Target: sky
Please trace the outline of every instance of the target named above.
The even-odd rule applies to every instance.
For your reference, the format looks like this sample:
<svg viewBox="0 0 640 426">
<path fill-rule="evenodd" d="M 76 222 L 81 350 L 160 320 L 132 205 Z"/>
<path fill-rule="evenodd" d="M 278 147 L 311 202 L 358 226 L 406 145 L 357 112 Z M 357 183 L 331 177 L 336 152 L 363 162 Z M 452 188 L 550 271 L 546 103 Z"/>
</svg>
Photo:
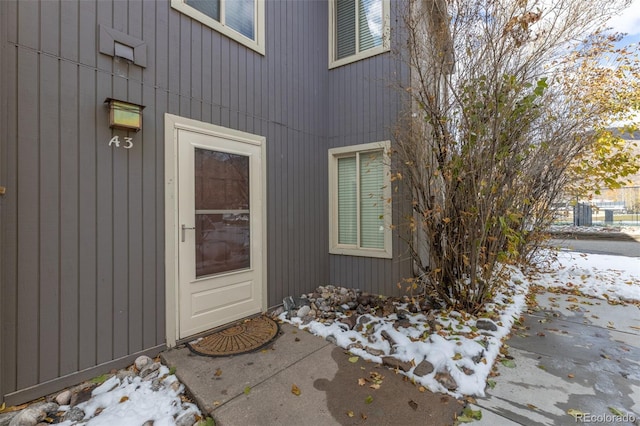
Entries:
<svg viewBox="0 0 640 426">
<path fill-rule="evenodd" d="M 623 45 L 640 42 L 640 0 L 633 0 L 632 5 L 620 15 L 613 18 L 609 21 L 609 26 L 611 26 L 614 31 L 629 34 L 623 41 Z"/>
</svg>

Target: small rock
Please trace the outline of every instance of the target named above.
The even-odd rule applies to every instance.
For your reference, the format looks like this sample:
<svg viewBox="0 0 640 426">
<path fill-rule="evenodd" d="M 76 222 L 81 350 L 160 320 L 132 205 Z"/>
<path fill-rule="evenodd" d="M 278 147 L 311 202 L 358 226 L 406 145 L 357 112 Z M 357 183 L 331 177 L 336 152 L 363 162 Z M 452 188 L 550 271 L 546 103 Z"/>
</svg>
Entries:
<svg viewBox="0 0 640 426">
<path fill-rule="evenodd" d="M 73 393 L 70 404 L 72 407 L 84 402 L 88 401 L 91 397 L 92 391 L 96 386 L 86 386 L 80 388 Z"/>
<path fill-rule="evenodd" d="M 36 410 L 26 408 L 13 417 L 9 423 L 9 426 L 34 426 L 47 416 Z"/>
<path fill-rule="evenodd" d="M 361 326 L 364 326 L 374 320 L 369 316 L 363 315 L 358 317 L 357 324 Z"/>
<path fill-rule="evenodd" d="M 422 377 L 427 375 L 434 371 L 434 367 L 429 361 L 425 360 L 424 360 L 418 364 L 414 370 L 413 374 L 417 376 Z"/>
<path fill-rule="evenodd" d="M 347 325 L 349 330 L 351 330 L 355 327 L 357 320 L 357 319 L 356 315 L 350 315 L 352 316 L 343 317 L 339 319 L 340 322 L 345 324 Z"/>
<path fill-rule="evenodd" d="M 53 413 L 57 411 L 60 405 L 52 402 L 46 403 L 35 404 L 23 410 L 10 420 L 9 426 L 34 426 L 36 425 L 47 417 L 49 413 Z"/>
<path fill-rule="evenodd" d="M 389 334 L 386 330 L 382 330 L 384 331 L 381 331 L 381 336 L 387 340 L 392 347 L 397 345 L 397 343 Z"/>
<path fill-rule="evenodd" d="M 356 343 L 352 343 L 347 346 L 346 348 L 349 352 L 352 349 L 363 349 L 363 345 L 359 342 L 354 342 Z"/>
<path fill-rule="evenodd" d="M 283 310 L 288 311 L 301 308 L 302 306 L 306 306 L 310 305 L 309 299 L 300 297 L 293 297 L 289 296 L 283 299 Z"/>
<path fill-rule="evenodd" d="M 55 398 L 55 402 L 60 405 L 67 405 L 69 404 L 71 400 L 72 392 L 69 390 L 65 390 L 57 395 Z"/>
<path fill-rule="evenodd" d="M 476 372 L 474 370 L 469 368 L 465 366 L 462 367 L 463 372 L 467 375 L 472 375 Z"/>
<path fill-rule="evenodd" d="M 288 296 L 283 299 L 283 307 L 284 311 L 290 311 L 295 307 L 295 303 L 292 296 Z"/>
<path fill-rule="evenodd" d="M 361 304 L 357 306 L 356 311 L 359 315 L 363 315 L 368 313 L 370 312 L 370 308 L 369 306 L 365 306 Z"/>
<path fill-rule="evenodd" d="M 443 385 L 447 390 L 451 391 L 456 390 L 458 386 L 455 380 L 451 375 L 449 372 L 439 372 L 435 374 L 435 379 Z"/>
<path fill-rule="evenodd" d="M 122 382 L 126 382 L 124 381 L 131 382 L 127 379 L 132 379 L 136 377 L 136 373 L 133 371 L 126 369 L 122 369 L 124 370 L 121 370 L 116 373 L 116 377 Z"/>
<path fill-rule="evenodd" d="M 170 387 L 174 392 L 179 393 L 182 385 L 178 380 L 171 382 Z"/>
<path fill-rule="evenodd" d="M 308 317 L 312 318 L 316 318 L 317 314 L 317 311 L 313 309 L 311 309 L 308 314 Z"/>
<path fill-rule="evenodd" d="M 399 360 L 394 357 L 384 356 L 382 360 L 383 365 L 392 368 L 401 370 L 407 372 L 414 366 L 409 362 Z"/>
<path fill-rule="evenodd" d="M 407 320 L 410 315 L 409 311 L 408 311 L 404 309 L 398 309 L 396 315 L 397 313 L 397 318 L 400 320 Z"/>
<path fill-rule="evenodd" d="M 497 325 L 492 321 L 488 319 L 481 318 L 476 321 L 476 327 L 481 330 L 490 331 L 497 331 L 498 329 Z"/>
<path fill-rule="evenodd" d="M 85 415 L 84 411 L 78 407 L 73 407 L 67 411 L 64 415 L 63 420 L 66 421 L 74 422 L 78 422 L 84 419 Z"/>
<path fill-rule="evenodd" d="M 401 327 L 405 328 L 409 328 L 413 326 L 411 322 L 412 321 L 410 321 L 406 319 L 401 319 L 403 320 L 398 320 L 394 322 L 393 326 L 396 330 Z"/>
<path fill-rule="evenodd" d="M 310 306 L 306 305 L 301 307 L 300 307 L 297 312 L 297 316 L 298 318 L 302 318 L 308 315 L 311 310 Z"/>
<path fill-rule="evenodd" d="M 145 355 L 140 355 L 142 356 L 137 357 L 134 363 L 139 372 L 140 371 L 145 367 L 152 364 L 153 360 L 149 357 Z"/>
<path fill-rule="evenodd" d="M 156 392 L 163 388 L 163 384 L 161 379 L 159 377 L 154 379 L 153 380 L 151 386 L 152 391 Z"/>
<path fill-rule="evenodd" d="M 484 355 L 484 350 L 481 350 L 479 353 L 472 357 L 472 361 L 477 364 L 481 361 Z"/>
<path fill-rule="evenodd" d="M 367 306 L 371 304 L 372 298 L 370 294 L 368 293 L 362 293 L 356 300 L 358 304 L 362 305 L 363 306 Z"/>
<path fill-rule="evenodd" d="M 327 336 L 326 336 L 325 340 L 335 345 L 337 345 L 337 340 L 334 335 L 329 335 Z"/>
<path fill-rule="evenodd" d="M 148 374 L 143 378 L 141 379 L 144 381 L 153 381 L 160 377 L 160 370 L 155 370 Z"/>
<path fill-rule="evenodd" d="M 381 356 L 385 355 L 385 352 L 383 350 L 367 347 L 366 346 L 365 351 L 368 353 L 374 356 Z"/>
<path fill-rule="evenodd" d="M 381 313 L 383 317 L 387 317 L 395 312 L 396 308 L 395 304 L 392 301 L 388 300 L 383 304 Z"/>
<path fill-rule="evenodd" d="M 8 412 L 6 413 L 0 413 L 0 426 L 8 426 L 12 418 L 16 416 L 19 412 Z"/>
<path fill-rule="evenodd" d="M 159 362 L 154 362 L 151 364 L 146 366 L 140 371 L 139 376 L 143 378 L 155 371 L 159 369 L 161 365 Z"/>
<path fill-rule="evenodd" d="M 420 302 L 420 309 L 425 312 L 431 311 L 433 308 L 433 304 L 428 301 L 426 299 Z"/>
<path fill-rule="evenodd" d="M 270 316 L 275 319 L 276 318 L 278 317 L 285 311 L 283 306 L 281 306 L 271 312 Z"/>
<path fill-rule="evenodd" d="M 175 425 L 178 426 L 193 426 L 196 420 L 196 415 L 198 414 L 195 408 L 190 408 L 185 411 L 176 418 Z"/>
</svg>

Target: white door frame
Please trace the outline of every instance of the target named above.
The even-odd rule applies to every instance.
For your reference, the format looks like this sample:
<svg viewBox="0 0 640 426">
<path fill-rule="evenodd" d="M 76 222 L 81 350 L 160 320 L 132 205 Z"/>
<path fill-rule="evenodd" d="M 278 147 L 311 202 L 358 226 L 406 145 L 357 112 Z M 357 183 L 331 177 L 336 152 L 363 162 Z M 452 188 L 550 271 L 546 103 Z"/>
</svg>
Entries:
<svg viewBox="0 0 640 426">
<path fill-rule="evenodd" d="M 169 348 L 175 346 L 178 339 L 179 321 L 179 270 L 178 245 L 180 241 L 178 217 L 178 130 L 181 129 L 249 144 L 260 146 L 262 158 L 262 186 L 261 190 L 263 195 L 262 210 L 263 231 L 261 252 L 262 264 L 262 310 L 267 311 L 267 242 L 266 221 L 267 217 L 266 182 L 266 138 L 264 137 L 166 113 L 164 114 L 165 134 L 165 263 L 166 333 L 166 343 Z"/>
</svg>

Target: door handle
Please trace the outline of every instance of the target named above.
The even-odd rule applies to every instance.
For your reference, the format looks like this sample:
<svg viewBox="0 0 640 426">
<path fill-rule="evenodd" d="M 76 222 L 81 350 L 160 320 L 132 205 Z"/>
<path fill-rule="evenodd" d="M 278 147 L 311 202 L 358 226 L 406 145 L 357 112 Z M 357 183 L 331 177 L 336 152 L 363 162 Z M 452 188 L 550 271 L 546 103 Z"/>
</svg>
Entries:
<svg viewBox="0 0 640 426">
<path fill-rule="evenodd" d="M 185 231 L 188 230 L 194 230 L 196 229 L 194 225 L 194 227 L 186 227 L 185 224 L 182 224 L 181 229 L 181 241 L 184 242 L 185 242 Z"/>
</svg>

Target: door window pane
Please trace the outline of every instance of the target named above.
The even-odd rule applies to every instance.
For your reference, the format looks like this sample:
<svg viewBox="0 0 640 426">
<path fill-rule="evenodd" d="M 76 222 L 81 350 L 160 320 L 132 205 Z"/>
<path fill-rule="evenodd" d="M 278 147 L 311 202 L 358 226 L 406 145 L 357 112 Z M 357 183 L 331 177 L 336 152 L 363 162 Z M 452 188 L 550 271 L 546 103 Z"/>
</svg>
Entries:
<svg viewBox="0 0 640 426">
<path fill-rule="evenodd" d="M 216 209 L 235 210 L 249 209 L 249 157 L 246 156 L 195 148 L 195 206 L 196 210 Z"/>
<path fill-rule="evenodd" d="M 231 271 L 250 267 L 249 157 L 246 156 L 195 148 L 195 191 L 196 277 Z"/>
</svg>

